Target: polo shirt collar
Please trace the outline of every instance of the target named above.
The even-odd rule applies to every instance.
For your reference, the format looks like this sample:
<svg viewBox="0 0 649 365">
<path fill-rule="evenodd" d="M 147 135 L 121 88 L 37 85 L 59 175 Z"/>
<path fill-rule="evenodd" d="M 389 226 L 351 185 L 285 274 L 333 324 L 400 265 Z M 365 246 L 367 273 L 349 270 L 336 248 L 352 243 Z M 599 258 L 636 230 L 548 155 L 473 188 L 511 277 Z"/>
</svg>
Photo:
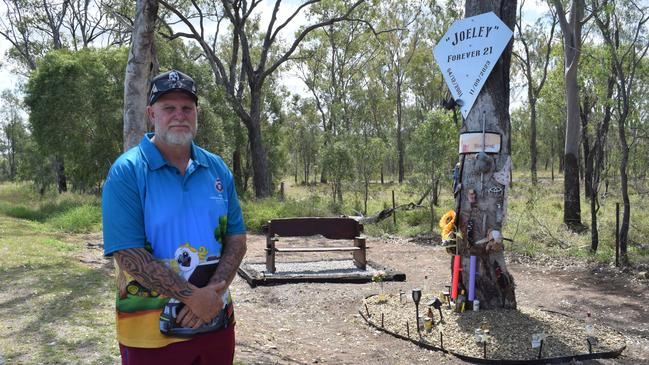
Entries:
<svg viewBox="0 0 649 365">
<path fill-rule="evenodd" d="M 201 149 L 193 142 L 192 141 L 191 152 L 191 158 L 200 165 L 205 167 L 209 167 L 209 164 L 208 159 L 205 152 Z"/>
<path fill-rule="evenodd" d="M 140 147 L 146 159 L 149 166 L 153 171 L 160 168 L 167 164 L 167 162 L 164 158 L 159 150 L 151 140 L 155 133 L 146 133 L 143 137 L 140 143 Z M 191 159 L 195 161 L 202 166 L 208 167 L 209 164 L 204 152 L 192 142 L 191 151 Z"/>
</svg>

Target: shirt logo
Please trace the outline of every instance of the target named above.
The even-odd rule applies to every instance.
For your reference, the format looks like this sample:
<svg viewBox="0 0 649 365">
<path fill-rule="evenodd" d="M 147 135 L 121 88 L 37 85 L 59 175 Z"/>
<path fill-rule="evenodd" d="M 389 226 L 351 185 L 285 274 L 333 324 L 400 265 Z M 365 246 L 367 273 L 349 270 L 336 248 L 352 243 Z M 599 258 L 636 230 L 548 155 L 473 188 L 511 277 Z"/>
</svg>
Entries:
<svg viewBox="0 0 649 365">
<path fill-rule="evenodd" d="M 222 193 L 223 191 L 223 186 L 221 181 L 220 178 L 217 178 L 215 182 L 215 188 L 217 192 Z"/>
</svg>

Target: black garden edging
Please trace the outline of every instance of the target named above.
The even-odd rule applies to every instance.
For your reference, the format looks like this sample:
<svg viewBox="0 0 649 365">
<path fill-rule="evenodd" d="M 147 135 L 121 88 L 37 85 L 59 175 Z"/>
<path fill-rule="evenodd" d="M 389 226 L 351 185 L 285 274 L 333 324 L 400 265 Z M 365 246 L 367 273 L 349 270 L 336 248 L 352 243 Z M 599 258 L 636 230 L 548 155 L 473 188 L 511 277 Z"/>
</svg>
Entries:
<svg viewBox="0 0 649 365">
<path fill-rule="evenodd" d="M 580 354 L 568 356 L 536 359 L 522 359 L 518 360 L 500 359 L 491 359 L 479 358 L 461 354 L 442 348 L 430 344 L 422 341 L 404 336 L 390 331 L 371 321 L 369 317 L 364 314 L 362 307 L 358 312 L 364 320 L 372 327 L 402 340 L 408 341 L 423 348 L 434 351 L 438 351 L 453 355 L 462 360 L 475 363 L 488 364 L 536 364 L 559 363 L 564 363 L 576 360 L 578 361 L 618 357 L 626 347 L 626 346 L 616 350 L 604 352 L 596 352 L 585 354 Z M 562 314 L 557 312 L 551 312 L 553 313 Z"/>
</svg>

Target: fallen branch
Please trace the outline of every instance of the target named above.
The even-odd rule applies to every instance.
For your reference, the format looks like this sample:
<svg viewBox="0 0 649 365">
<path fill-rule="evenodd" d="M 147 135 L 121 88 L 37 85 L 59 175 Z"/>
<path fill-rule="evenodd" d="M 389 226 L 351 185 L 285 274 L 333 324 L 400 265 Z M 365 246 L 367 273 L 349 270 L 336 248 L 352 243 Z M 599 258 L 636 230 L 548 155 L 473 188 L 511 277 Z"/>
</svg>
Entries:
<svg viewBox="0 0 649 365">
<path fill-rule="evenodd" d="M 369 216 L 363 216 L 362 214 L 358 216 L 345 216 L 356 220 L 360 223 L 365 224 L 371 224 L 379 222 L 393 215 L 394 211 L 399 210 L 407 211 L 417 209 L 423 208 L 427 208 L 427 206 L 424 206 L 410 202 L 410 203 L 397 206 L 394 208 L 391 207 Z"/>
</svg>

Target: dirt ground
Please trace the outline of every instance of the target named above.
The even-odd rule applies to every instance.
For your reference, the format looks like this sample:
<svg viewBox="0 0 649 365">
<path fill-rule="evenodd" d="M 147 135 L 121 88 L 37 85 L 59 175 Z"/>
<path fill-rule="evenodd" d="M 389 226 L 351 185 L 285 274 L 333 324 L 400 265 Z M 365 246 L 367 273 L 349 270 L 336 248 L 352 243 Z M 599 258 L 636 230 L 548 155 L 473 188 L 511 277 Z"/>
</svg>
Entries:
<svg viewBox="0 0 649 365">
<path fill-rule="evenodd" d="M 378 292 L 377 284 L 306 283 L 251 287 L 238 275 L 232 286 L 237 322 L 237 339 L 236 360 L 248 364 L 418 364 L 428 363 L 459 364 L 464 362 L 448 355 L 423 349 L 415 345 L 370 328 L 357 312 L 363 297 Z M 627 339 L 627 347 L 621 358 L 579 362 L 583 364 L 649 364 L 649 281 L 640 281 L 634 273 L 623 273 L 607 266 L 544 258 L 531 260 L 523 257 L 508 256 L 508 269 L 515 277 L 518 306 L 548 309 L 578 317 L 590 310 L 596 323 L 604 324 L 623 333 Z M 450 256 L 442 249 L 429 244 L 413 242 L 403 238 L 390 237 L 386 238 L 368 238 L 368 259 L 406 273 L 407 282 L 385 282 L 385 292 L 396 293 L 402 290 L 409 294 L 412 287 L 438 292 L 448 284 Z M 248 235 L 248 252 L 243 262 L 263 262 L 265 241 L 263 236 Z M 309 254 L 311 259 L 318 259 L 317 254 Z"/>
</svg>

